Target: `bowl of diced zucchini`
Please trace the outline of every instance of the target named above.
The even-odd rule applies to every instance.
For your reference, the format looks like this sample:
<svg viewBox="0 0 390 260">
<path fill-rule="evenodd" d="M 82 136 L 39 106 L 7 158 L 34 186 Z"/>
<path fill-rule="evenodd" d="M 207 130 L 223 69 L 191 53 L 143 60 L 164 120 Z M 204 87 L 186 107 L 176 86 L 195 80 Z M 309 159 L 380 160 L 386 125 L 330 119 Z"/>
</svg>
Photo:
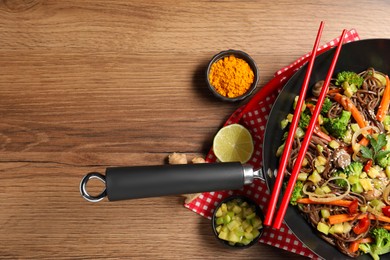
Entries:
<svg viewBox="0 0 390 260">
<path fill-rule="evenodd" d="M 213 212 L 212 221 L 212 226 L 215 236 L 225 245 L 236 248 L 247 248 L 255 244 L 261 237 L 263 230 L 263 224 L 264 216 L 259 206 L 252 200 L 247 197 L 239 195 L 235 195 L 226 198 L 219 203 Z"/>
</svg>

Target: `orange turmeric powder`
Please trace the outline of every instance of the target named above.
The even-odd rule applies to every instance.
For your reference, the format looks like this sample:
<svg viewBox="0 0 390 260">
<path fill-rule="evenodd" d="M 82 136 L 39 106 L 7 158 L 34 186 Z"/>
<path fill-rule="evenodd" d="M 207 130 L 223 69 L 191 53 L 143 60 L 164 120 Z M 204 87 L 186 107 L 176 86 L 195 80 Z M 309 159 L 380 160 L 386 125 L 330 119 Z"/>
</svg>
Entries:
<svg viewBox="0 0 390 260">
<path fill-rule="evenodd" d="M 216 62 L 211 66 L 209 76 L 209 80 L 211 84 L 219 94 L 226 97 L 233 98 L 240 96 L 247 92 L 254 81 L 254 72 L 246 61 L 242 59 L 238 58 L 233 55 L 221 59 Z"/>
</svg>

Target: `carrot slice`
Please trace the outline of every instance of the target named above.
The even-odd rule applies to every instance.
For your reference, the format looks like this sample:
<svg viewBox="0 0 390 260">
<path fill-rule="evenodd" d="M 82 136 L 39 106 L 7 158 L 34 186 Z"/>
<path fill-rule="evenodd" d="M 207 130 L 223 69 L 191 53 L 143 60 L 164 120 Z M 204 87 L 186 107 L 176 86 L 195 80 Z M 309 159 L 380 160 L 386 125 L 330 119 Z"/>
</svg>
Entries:
<svg viewBox="0 0 390 260">
<path fill-rule="evenodd" d="M 326 202 L 320 202 L 314 201 L 308 198 L 302 198 L 297 200 L 297 203 L 308 204 L 317 204 L 332 205 L 336 206 L 349 207 L 352 202 L 353 201 L 345 200 L 337 200 Z"/>
<path fill-rule="evenodd" d="M 372 243 L 373 241 L 374 240 L 370 237 L 367 237 L 351 242 L 349 247 L 349 251 L 352 253 L 356 252 L 357 250 L 358 252 L 359 246 L 360 244 L 365 243 Z"/>
<path fill-rule="evenodd" d="M 359 142 L 359 144 L 363 146 L 367 146 L 369 144 L 369 140 L 365 137 L 363 137 Z M 371 131 L 369 131 L 367 132 L 371 133 Z"/>
<path fill-rule="evenodd" d="M 328 90 L 328 94 L 340 93 L 341 92 L 341 88 L 333 88 L 335 89 L 330 89 Z"/>
<path fill-rule="evenodd" d="M 390 81 L 387 75 L 386 76 L 386 86 L 378 109 L 376 117 L 378 121 L 383 122 L 384 119 L 387 114 L 388 108 L 389 110 L 390 98 Z"/>
<path fill-rule="evenodd" d="M 348 247 L 349 252 L 353 253 L 357 251 L 358 251 L 360 243 L 357 241 L 353 241 L 355 242 L 351 242 L 349 248 Z"/>
<path fill-rule="evenodd" d="M 333 225 L 334 224 L 342 223 L 348 221 L 354 220 L 354 219 L 359 217 L 359 215 L 357 214 L 350 215 L 348 214 L 338 214 L 336 215 L 330 215 L 328 219 L 329 223 Z M 361 214 L 365 216 L 367 214 Z"/>
<path fill-rule="evenodd" d="M 370 219 L 374 220 L 377 219 L 379 221 L 386 222 L 390 223 L 390 217 L 388 217 L 381 215 L 372 215 L 371 213 L 370 218 Z"/>
<path fill-rule="evenodd" d="M 387 225 L 383 226 L 383 228 L 389 231 L 390 231 L 390 225 Z"/>
<path fill-rule="evenodd" d="M 355 214 L 351 215 L 347 214 L 341 214 L 333 215 L 329 216 L 328 220 L 330 224 L 335 224 L 342 223 L 348 221 L 354 220 L 355 219 L 359 219 L 359 220 L 367 216 L 367 213 L 362 213 L 364 214 Z M 390 223 L 390 217 L 382 216 L 384 215 L 379 215 L 369 214 L 369 219 L 372 220 L 378 220 L 378 221 Z"/>
<path fill-rule="evenodd" d="M 314 128 L 314 134 L 315 134 L 325 140 L 329 142 L 333 139 L 332 138 L 320 129 L 320 128 L 318 124 L 316 124 Z"/>
</svg>

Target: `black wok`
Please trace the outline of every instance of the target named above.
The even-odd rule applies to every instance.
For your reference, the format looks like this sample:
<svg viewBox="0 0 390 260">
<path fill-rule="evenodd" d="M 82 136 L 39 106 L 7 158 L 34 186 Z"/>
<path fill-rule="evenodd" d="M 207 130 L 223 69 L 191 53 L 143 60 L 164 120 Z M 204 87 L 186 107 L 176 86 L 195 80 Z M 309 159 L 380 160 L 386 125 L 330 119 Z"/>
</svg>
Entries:
<svg viewBox="0 0 390 260">
<path fill-rule="evenodd" d="M 279 158 L 275 156 L 277 148 L 282 144 L 282 139 L 283 131 L 280 127 L 280 123 L 290 111 L 295 98 L 299 93 L 306 71 L 307 65 L 305 65 L 288 81 L 280 93 L 273 106 L 266 127 L 263 146 L 263 171 L 264 173 L 277 171 Z M 359 72 L 371 67 L 386 74 L 390 74 L 390 39 L 368 39 L 344 44 L 339 57 L 334 73 L 347 70 L 352 71 Z M 315 229 L 303 218 L 295 207 L 289 206 L 285 218 L 285 222 L 294 233 L 304 244 L 321 257 L 325 259 L 352 259 L 343 254 L 336 248 L 326 242 L 317 235 Z M 317 81 L 325 79 L 329 67 L 335 51 L 336 50 L 332 49 L 316 57 L 310 81 L 309 86 L 313 86 Z M 268 187 L 271 191 L 275 181 L 274 176 L 265 175 Z M 358 258 L 359 260 L 366 259 L 372 259 L 367 254 Z"/>
</svg>

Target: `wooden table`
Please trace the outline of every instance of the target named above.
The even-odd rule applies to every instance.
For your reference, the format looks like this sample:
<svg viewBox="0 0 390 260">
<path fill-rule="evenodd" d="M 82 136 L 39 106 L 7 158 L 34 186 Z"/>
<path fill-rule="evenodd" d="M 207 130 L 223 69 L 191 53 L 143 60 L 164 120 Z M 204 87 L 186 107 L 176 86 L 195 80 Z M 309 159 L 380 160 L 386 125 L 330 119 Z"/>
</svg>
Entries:
<svg viewBox="0 0 390 260">
<path fill-rule="evenodd" d="M 209 221 L 184 208 L 182 196 L 174 196 L 114 202 L 89 203 L 80 196 L 79 183 L 83 175 L 91 171 L 103 171 L 109 166 L 166 164 L 167 155 L 174 152 L 205 156 L 212 143 L 213 136 L 232 112 L 243 103 L 232 104 L 220 102 L 211 96 L 205 85 L 204 71 L 207 61 L 217 52 L 230 48 L 244 50 L 255 59 L 261 71 L 260 87 L 272 78 L 274 72 L 311 50 L 320 20 L 326 21 L 322 42 L 337 37 L 344 28 L 355 28 L 362 38 L 390 38 L 389 2 L 383 1 L 298 1 L 284 0 L 272 1 L 80 1 L 2 0 L 0 4 L 0 258 L 73 259 L 83 258 L 168 259 L 264 259 L 300 258 L 294 254 L 265 245 L 258 245 L 246 250 L 228 250 L 213 237 Z"/>
</svg>

